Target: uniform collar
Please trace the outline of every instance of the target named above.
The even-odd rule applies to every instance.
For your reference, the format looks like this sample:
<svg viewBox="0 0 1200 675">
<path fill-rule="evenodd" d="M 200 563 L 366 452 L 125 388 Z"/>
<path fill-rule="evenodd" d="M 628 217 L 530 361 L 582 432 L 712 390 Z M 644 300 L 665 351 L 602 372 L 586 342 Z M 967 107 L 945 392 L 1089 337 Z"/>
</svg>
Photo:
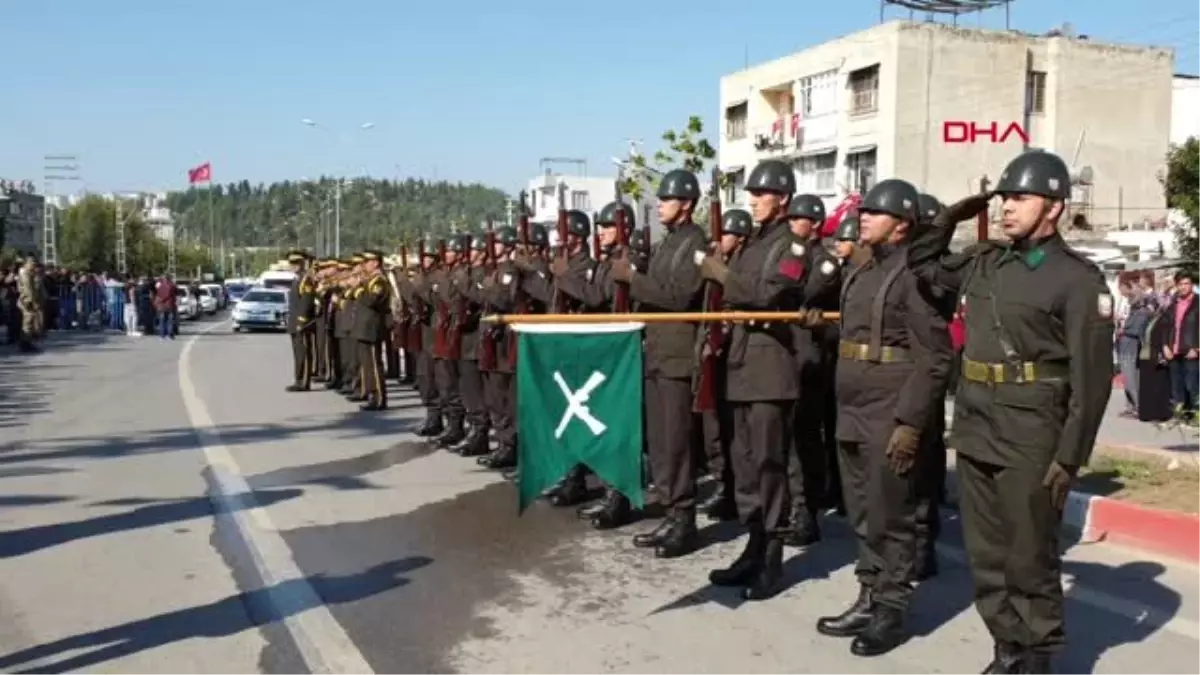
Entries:
<svg viewBox="0 0 1200 675">
<path fill-rule="evenodd" d="M 898 243 L 887 243 L 877 244 L 872 246 L 872 259 L 878 261 L 882 261 L 890 257 L 895 254 L 904 250 L 905 242 Z"/>
<path fill-rule="evenodd" d="M 1030 269 L 1036 269 L 1043 264 L 1048 254 L 1060 251 L 1064 244 L 1060 234 L 1056 233 L 1038 240 L 1027 238 L 1014 241 L 1007 248 L 1001 258 L 1001 264 L 1012 259 L 1019 259 Z"/>
</svg>

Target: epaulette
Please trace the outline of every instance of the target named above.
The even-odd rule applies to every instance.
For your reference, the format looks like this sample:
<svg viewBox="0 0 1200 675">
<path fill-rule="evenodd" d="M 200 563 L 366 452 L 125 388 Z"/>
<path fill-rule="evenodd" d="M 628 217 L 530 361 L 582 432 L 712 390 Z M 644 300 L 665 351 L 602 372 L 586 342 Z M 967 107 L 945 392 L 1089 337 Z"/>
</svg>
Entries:
<svg viewBox="0 0 1200 675">
<path fill-rule="evenodd" d="M 1081 252 L 1064 242 L 1062 249 L 1068 256 L 1082 263 L 1083 267 L 1102 283 L 1107 286 L 1107 282 L 1100 266 L 1094 261 Z"/>
</svg>

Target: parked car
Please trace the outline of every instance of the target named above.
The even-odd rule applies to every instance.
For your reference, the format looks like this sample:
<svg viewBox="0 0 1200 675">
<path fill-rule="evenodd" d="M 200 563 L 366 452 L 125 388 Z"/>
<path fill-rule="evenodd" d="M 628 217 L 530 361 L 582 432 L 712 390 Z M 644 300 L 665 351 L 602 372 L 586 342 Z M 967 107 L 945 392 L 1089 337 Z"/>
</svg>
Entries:
<svg viewBox="0 0 1200 675">
<path fill-rule="evenodd" d="M 250 284 L 236 282 L 232 283 L 227 283 L 224 288 L 229 304 L 236 305 L 241 299 L 250 289 Z"/>
<path fill-rule="evenodd" d="M 200 312 L 200 308 L 197 301 L 185 287 L 177 287 L 176 291 L 177 301 L 177 312 L 179 320 L 193 320 L 197 318 Z"/>
<path fill-rule="evenodd" d="M 265 288 L 256 288 L 248 291 L 233 309 L 232 316 L 234 324 L 234 331 L 261 329 L 286 329 L 287 311 L 287 293 L 280 290 Z"/>
<path fill-rule="evenodd" d="M 225 309 L 228 303 L 228 299 L 224 287 L 220 284 L 213 283 L 211 284 L 202 284 L 201 288 L 205 289 L 215 298 L 217 311 Z"/>
<path fill-rule="evenodd" d="M 204 314 L 209 315 L 215 314 L 218 309 L 218 301 L 208 286 L 201 286 L 195 289 L 196 297 L 198 301 L 200 309 Z"/>
</svg>

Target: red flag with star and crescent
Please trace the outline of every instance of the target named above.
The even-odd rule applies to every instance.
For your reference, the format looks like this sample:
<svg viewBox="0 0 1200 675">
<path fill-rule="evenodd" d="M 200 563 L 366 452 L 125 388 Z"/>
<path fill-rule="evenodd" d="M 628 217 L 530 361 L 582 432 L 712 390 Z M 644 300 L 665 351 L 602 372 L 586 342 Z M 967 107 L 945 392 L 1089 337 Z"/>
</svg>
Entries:
<svg viewBox="0 0 1200 675">
<path fill-rule="evenodd" d="M 189 184 L 194 184 L 198 183 L 211 182 L 212 178 L 211 162 L 206 162 L 198 166 L 188 170 L 188 176 Z"/>
</svg>

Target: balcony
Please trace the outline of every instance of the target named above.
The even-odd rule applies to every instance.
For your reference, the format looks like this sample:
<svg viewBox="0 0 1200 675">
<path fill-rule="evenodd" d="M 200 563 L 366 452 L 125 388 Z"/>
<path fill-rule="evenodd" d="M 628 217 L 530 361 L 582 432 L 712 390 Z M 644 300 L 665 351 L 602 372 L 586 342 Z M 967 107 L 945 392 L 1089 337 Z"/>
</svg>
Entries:
<svg viewBox="0 0 1200 675">
<path fill-rule="evenodd" d="M 834 114 L 825 114 L 804 120 L 798 112 L 778 119 L 768 125 L 763 125 L 754 129 L 752 136 L 755 150 L 760 154 L 775 155 L 788 155 L 833 149 L 837 146 L 838 130 L 838 116 Z"/>
</svg>

